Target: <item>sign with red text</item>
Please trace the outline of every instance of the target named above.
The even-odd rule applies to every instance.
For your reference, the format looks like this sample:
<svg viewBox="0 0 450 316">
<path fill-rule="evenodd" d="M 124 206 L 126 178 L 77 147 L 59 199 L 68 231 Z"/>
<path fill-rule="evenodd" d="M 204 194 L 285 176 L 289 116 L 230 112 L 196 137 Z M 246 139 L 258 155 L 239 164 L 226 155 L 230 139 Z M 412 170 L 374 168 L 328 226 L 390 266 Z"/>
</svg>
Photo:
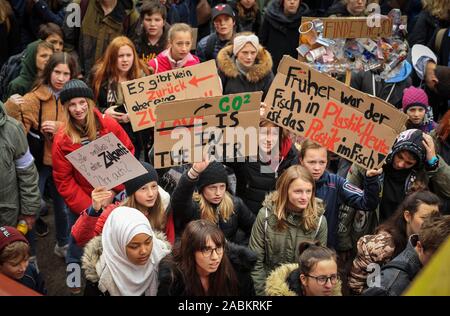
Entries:
<svg viewBox="0 0 450 316">
<path fill-rule="evenodd" d="M 109 133 L 65 156 L 71 163 L 75 169 L 79 171 L 94 188 L 104 186 L 108 189 L 112 188 L 147 172 L 140 162 L 134 156 L 121 142 L 113 133 Z"/>
<path fill-rule="evenodd" d="M 160 104 L 179 100 L 192 99 L 201 97 L 216 96 L 222 95 L 222 88 L 216 65 L 214 59 L 200 64 L 188 67 L 176 69 L 137 79 L 121 83 L 124 98 L 133 131 L 137 131 L 154 126 L 156 121 L 155 108 Z"/>
<path fill-rule="evenodd" d="M 259 112 L 262 92 L 243 93 L 181 101 L 162 104 L 156 108 L 157 121 L 154 132 L 154 168 L 164 168 L 187 163 L 202 161 L 205 153 L 217 161 L 234 161 L 238 158 L 257 157 L 258 150 L 259 124 L 260 119 Z"/>
<path fill-rule="evenodd" d="M 316 19 L 320 19 L 323 24 L 323 29 L 322 36 L 325 38 L 379 38 L 381 37 L 386 38 L 392 37 L 393 23 L 392 19 L 387 16 L 380 15 L 376 17 L 334 17 L 324 18 L 302 17 L 302 23 Z M 375 23 L 375 18 L 379 18 L 379 23 Z"/>
<path fill-rule="evenodd" d="M 363 93 L 311 68 L 308 64 L 300 62 L 288 56 L 284 56 L 278 68 L 278 72 L 264 100 L 267 106 L 266 113 L 267 119 L 282 127 L 316 142 L 342 157 L 352 161 L 366 169 L 370 169 L 380 165 L 390 150 L 397 136 L 401 131 L 407 119 L 406 115 L 391 105 L 380 99 Z"/>
</svg>

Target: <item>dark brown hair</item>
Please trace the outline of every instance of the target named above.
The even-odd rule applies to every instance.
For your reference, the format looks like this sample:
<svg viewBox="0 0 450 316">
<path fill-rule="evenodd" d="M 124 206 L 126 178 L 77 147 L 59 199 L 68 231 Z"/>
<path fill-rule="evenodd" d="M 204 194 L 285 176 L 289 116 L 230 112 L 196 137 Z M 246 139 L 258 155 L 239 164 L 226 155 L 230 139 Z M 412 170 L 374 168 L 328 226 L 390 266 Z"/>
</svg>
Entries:
<svg viewBox="0 0 450 316">
<path fill-rule="evenodd" d="M 210 238 L 216 245 L 216 247 L 225 247 L 226 242 L 223 232 L 214 224 L 206 220 L 196 220 L 190 222 L 186 227 L 182 235 L 180 244 L 173 251 L 174 254 L 173 259 L 176 265 L 182 273 L 184 277 L 185 287 L 185 294 L 189 296 L 233 296 L 238 295 L 238 282 L 237 278 L 225 251 L 224 251 L 222 259 L 216 272 L 209 274 L 209 286 L 208 293 L 205 293 L 196 269 L 195 253 L 207 248 L 207 240 Z"/>
<path fill-rule="evenodd" d="M 329 248 L 320 245 L 319 241 L 314 242 L 303 242 L 299 244 L 299 257 L 298 261 L 299 265 L 300 273 L 305 275 L 309 275 L 319 261 L 332 260 L 337 262 L 337 257 L 335 251 Z"/>
<path fill-rule="evenodd" d="M 38 37 L 43 40 L 46 40 L 49 36 L 54 34 L 58 35 L 62 39 L 64 39 L 63 31 L 62 31 L 61 27 L 54 23 L 50 22 L 49 23 L 43 24 L 41 24 L 39 28 Z"/>
<path fill-rule="evenodd" d="M 151 15 L 159 13 L 162 17 L 165 22 L 166 20 L 167 14 L 167 10 L 165 6 L 160 3 L 159 1 L 155 2 L 151 1 L 152 2 L 146 2 L 141 6 L 140 17 L 142 21 L 145 17 L 145 15 L 147 15 L 151 16 Z"/>
<path fill-rule="evenodd" d="M 418 234 L 419 236 L 419 240 L 421 243 L 424 251 L 430 251 L 435 252 L 440 246 L 447 238 L 450 234 L 450 215 L 440 216 L 437 215 L 429 217 L 424 221 Z"/>
<path fill-rule="evenodd" d="M 375 235 L 383 231 L 389 233 L 392 237 L 395 249 L 392 257 L 396 256 L 403 251 L 407 244 L 409 236 L 407 236 L 407 224 L 404 215 L 404 211 L 408 211 L 413 217 L 421 204 L 434 205 L 441 206 L 441 201 L 437 195 L 429 191 L 418 191 L 407 196 L 399 206 L 396 211 L 387 221 L 380 225 L 375 230 Z"/>
<path fill-rule="evenodd" d="M 440 141 L 445 142 L 446 142 L 450 134 L 450 110 L 448 110 L 443 117 L 442 117 L 436 130 L 437 137 L 438 137 Z"/>
<path fill-rule="evenodd" d="M 38 76 L 34 85 L 34 89 L 37 89 L 40 85 L 44 84 L 50 86 L 51 86 L 51 75 L 55 67 L 56 67 L 60 64 L 66 64 L 70 71 L 70 79 L 76 78 L 77 74 L 77 69 L 78 69 L 76 61 L 74 57 L 68 53 L 64 52 L 59 52 L 53 54 L 50 58 L 40 76 Z"/>
</svg>

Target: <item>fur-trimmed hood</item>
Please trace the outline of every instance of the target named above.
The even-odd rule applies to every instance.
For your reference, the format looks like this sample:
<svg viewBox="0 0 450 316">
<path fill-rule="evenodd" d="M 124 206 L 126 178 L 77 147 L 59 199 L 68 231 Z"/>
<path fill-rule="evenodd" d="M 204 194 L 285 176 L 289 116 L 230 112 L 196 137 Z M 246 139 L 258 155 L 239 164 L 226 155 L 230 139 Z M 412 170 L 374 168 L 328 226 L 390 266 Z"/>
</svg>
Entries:
<svg viewBox="0 0 450 316">
<path fill-rule="evenodd" d="M 271 54 L 264 48 L 262 46 L 259 50 L 254 64 L 246 75 L 246 79 L 250 82 L 255 83 L 260 81 L 264 78 L 271 73 L 273 64 Z M 240 73 L 237 67 L 235 59 L 233 53 L 233 45 L 231 44 L 226 46 L 220 50 L 217 56 L 217 61 L 219 70 L 223 72 L 226 77 L 236 78 Z"/>
<path fill-rule="evenodd" d="M 99 282 L 99 275 L 97 274 L 96 267 L 97 262 L 99 261 L 103 251 L 102 241 L 102 237 L 101 235 L 94 238 L 89 242 L 86 245 L 84 249 L 84 253 L 81 259 L 82 263 L 82 268 L 85 273 L 86 279 L 94 283 Z M 169 249 L 171 249 L 171 245 L 168 241 L 164 233 L 158 231 L 154 231 L 156 238 L 164 242 Z"/>
<path fill-rule="evenodd" d="M 300 274 L 299 265 L 296 263 L 282 265 L 273 271 L 267 279 L 266 284 L 266 295 L 271 296 L 298 296 L 302 295 L 301 293 L 300 280 L 299 282 Z M 333 296 L 341 296 L 341 283 L 339 280 L 333 290 Z"/>
</svg>

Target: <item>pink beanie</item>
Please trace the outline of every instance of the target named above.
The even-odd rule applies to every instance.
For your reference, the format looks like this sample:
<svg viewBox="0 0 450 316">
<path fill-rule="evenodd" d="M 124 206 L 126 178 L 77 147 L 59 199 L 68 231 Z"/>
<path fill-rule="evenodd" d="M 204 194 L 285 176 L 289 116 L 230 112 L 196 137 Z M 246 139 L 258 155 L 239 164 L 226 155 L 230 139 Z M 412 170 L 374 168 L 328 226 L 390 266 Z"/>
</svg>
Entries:
<svg viewBox="0 0 450 316">
<path fill-rule="evenodd" d="M 426 110 L 429 105 L 428 101 L 428 97 L 424 90 L 422 89 L 411 86 L 411 87 L 404 89 L 403 93 L 402 106 L 403 112 L 406 113 L 409 108 L 413 106 L 421 106 L 425 108 Z"/>
</svg>

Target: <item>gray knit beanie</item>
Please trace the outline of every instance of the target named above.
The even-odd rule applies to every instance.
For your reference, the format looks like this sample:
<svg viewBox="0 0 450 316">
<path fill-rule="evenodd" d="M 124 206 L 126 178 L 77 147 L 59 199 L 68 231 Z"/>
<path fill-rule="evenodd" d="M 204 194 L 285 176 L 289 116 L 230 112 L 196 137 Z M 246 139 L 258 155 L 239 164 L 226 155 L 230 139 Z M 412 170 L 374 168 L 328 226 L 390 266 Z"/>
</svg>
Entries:
<svg viewBox="0 0 450 316">
<path fill-rule="evenodd" d="M 88 98 L 92 100 L 94 99 L 94 95 L 92 89 L 87 86 L 83 81 L 77 79 L 73 79 L 67 82 L 66 82 L 63 88 L 60 93 L 60 96 L 61 104 L 64 104 L 74 98 L 83 97 Z"/>
</svg>

